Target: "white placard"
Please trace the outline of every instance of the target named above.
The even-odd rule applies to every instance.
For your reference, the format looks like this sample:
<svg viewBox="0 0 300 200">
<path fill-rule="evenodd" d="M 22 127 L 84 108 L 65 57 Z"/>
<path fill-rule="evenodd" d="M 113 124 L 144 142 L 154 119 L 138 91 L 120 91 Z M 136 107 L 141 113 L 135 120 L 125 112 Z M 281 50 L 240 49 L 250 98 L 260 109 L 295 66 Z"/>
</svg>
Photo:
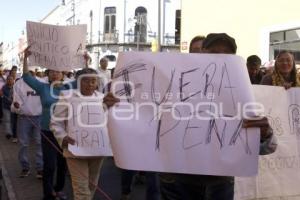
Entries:
<svg viewBox="0 0 300 200">
<path fill-rule="evenodd" d="M 119 54 L 117 65 L 112 86 L 112 91 L 121 98 L 121 103 L 110 110 L 109 121 L 109 132 L 116 164 L 122 168 L 140 170 L 200 174 L 238 176 L 251 176 L 257 173 L 259 142 L 259 130 L 254 128 L 245 130 L 241 128 L 242 110 L 249 109 L 248 116 L 253 115 L 253 106 L 249 103 L 255 100 L 253 95 L 244 60 L 240 57 L 232 55 L 163 53 L 157 54 L 132 52 Z"/>
<path fill-rule="evenodd" d="M 27 29 L 27 39 L 28 43 L 31 47 L 30 50 L 32 54 L 29 58 L 29 66 L 41 66 L 50 69 L 58 71 L 68 71 L 77 68 L 81 68 L 85 66 L 85 62 L 83 56 L 83 51 L 85 48 L 87 25 L 59 26 L 39 23 L 27 21 L 26 27 Z"/>
<path fill-rule="evenodd" d="M 72 102 L 68 103 L 69 107 L 69 114 L 71 117 L 68 121 L 68 128 L 69 136 L 75 139 L 76 143 L 75 145 L 68 145 L 68 150 L 75 156 L 80 157 L 103 156 L 112 156 L 112 152 L 107 130 L 107 117 L 103 109 L 102 99 L 96 98 L 88 98 L 72 98 Z"/>
<path fill-rule="evenodd" d="M 260 156 L 259 161 L 259 172 L 257 177 L 245 178 L 236 178 L 235 188 L 236 190 L 235 199 L 240 200 L 252 200 L 256 199 L 271 200 L 296 200 L 300 199 L 300 192 L 299 188 L 300 182 L 300 147 L 299 143 L 300 129 L 300 90 L 295 88 L 286 90 L 282 87 L 264 86 L 254 86 L 255 96 L 258 102 L 262 103 L 265 107 L 265 115 L 267 115 L 278 141 L 278 146 L 276 152 L 272 154 L 264 156 Z"/>
</svg>

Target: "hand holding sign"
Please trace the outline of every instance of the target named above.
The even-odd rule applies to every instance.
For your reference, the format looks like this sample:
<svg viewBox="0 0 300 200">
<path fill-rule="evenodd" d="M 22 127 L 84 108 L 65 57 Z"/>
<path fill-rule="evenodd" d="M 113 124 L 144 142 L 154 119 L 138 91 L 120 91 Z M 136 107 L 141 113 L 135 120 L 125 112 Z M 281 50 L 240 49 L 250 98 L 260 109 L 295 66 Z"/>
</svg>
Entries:
<svg viewBox="0 0 300 200">
<path fill-rule="evenodd" d="M 110 91 L 105 97 L 104 96 L 103 102 L 108 108 L 112 106 L 116 103 L 120 102 L 120 99 L 115 97 Z"/>
<path fill-rule="evenodd" d="M 246 128 L 257 127 L 261 129 L 261 139 L 262 139 L 270 137 L 273 133 L 272 128 L 271 128 L 267 118 L 265 117 L 263 117 L 263 118 L 255 120 L 244 120 L 243 123 L 243 128 Z"/>
<path fill-rule="evenodd" d="M 75 140 L 71 137 L 69 136 L 65 136 L 63 139 L 62 144 L 63 149 L 65 146 L 66 148 L 68 144 L 74 145 L 75 144 Z"/>
<path fill-rule="evenodd" d="M 149 53 L 126 52 L 119 54 L 118 61 L 115 71 L 111 89 L 121 100 L 118 105 L 109 110 L 109 133 L 114 151 L 114 156 L 117 166 L 128 169 L 137 170 L 216 175 L 229 176 L 249 176 L 256 175 L 259 149 L 259 129 L 246 129 L 242 128 L 243 119 L 249 114 L 249 118 L 257 114 L 248 102 L 253 102 L 254 98 L 244 62 L 240 57 L 229 55 L 211 55 L 201 54 L 193 55 L 170 53 L 153 54 Z M 259 126 L 254 123 L 249 125 Z"/>
<path fill-rule="evenodd" d="M 259 127 L 259 128 L 264 127 L 268 127 L 270 126 L 268 122 L 268 119 L 265 117 L 262 118 L 258 119 L 251 120 L 247 119 L 246 118 L 243 122 L 243 126 L 244 128 Z"/>
<path fill-rule="evenodd" d="M 32 54 L 30 50 L 29 50 L 31 46 L 29 46 L 24 50 L 24 54 L 23 67 L 23 73 L 28 73 L 29 72 L 28 67 L 27 58 Z"/>
<path fill-rule="evenodd" d="M 24 51 L 24 59 L 29 57 L 32 53 L 30 50 L 30 47 L 32 46 L 30 46 L 26 47 L 26 49 Z"/>
<path fill-rule="evenodd" d="M 34 65 L 41 66 L 57 71 L 61 71 L 63 70 L 67 71 L 71 70 L 75 68 L 80 68 L 85 67 L 85 62 L 81 52 L 83 52 L 85 48 L 86 25 L 67 26 L 58 26 L 39 23 L 33 22 L 27 22 L 27 36 L 28 44 L 32 46 L 31 48 L 32 54 L 29 58 L 30 65 Z"/>
</svg>

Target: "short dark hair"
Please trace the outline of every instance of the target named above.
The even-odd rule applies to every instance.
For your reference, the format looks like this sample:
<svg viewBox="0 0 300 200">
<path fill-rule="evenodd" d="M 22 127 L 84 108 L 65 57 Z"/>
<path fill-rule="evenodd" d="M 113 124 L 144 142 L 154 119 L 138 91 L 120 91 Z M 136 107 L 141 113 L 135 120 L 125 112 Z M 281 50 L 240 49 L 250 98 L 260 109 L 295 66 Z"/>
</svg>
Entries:
<svg viewBox="0 0 300 200">
<path fill-rule="evenodd" d="M 203 42 L 202 48 L 207 49 L 218 41 L 225 41 L 230 47 L 233 53 L 235 54 L 237 50 L 237 46 L 234 38 L 231 37 L 225 33 L 211 33 L 207 35 L 207 36 Z"/>
<path fill-rule="evenodd" d="M 256 55 L 252 55 L 248 57 L 247 60 L 247 67 L 248 65 L 251 66 L 260 66 L 261 64 L 261 59 Z"/>
<path fill-rule="evenodd" d="M 15 65 L 13 65 L 11 69 L 11 70 L 15 70 L 13 69 L 17 70 L 19 68 Z"/>
<path fill-rule="evenodd" d="M 195 42 L 200 41 L 202 41 L 207 37 L 200 35 L 196 36 L 190 41 L 189 49 L 189 52 L 191 52 L 192 48 L 192 46 Z"/>
<path fill-rule="evenodd" d="M 44 72 L 45 76 L 48 76 L 49 73 L 49 69 L 46 69 Z"/>
<path fill-rule="evenodd" d="M 107 61 L 109 61 L 107 57 L 102 57 L 100 60 L 100 62 L 105 61 L 109 62 Z"/>
<path fill-rule="evenodd" d="M 81 75 L 88 74 L 97 74 L 97 71 L 95 69 L 89 68 L 86 68 L 82 69 L 76 72 L 76 74 L 75 78 L 78 79 Z"/>
</svg>

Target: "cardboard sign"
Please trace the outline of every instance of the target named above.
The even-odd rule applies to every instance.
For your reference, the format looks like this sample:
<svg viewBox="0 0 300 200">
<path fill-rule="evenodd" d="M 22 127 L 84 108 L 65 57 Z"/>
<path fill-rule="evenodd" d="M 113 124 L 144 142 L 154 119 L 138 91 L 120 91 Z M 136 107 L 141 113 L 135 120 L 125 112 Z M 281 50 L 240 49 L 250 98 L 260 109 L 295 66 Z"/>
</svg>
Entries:
<svg viewBox="0 0 300 200">
<path fill-rule="evenodd" d="M 30 50 L 32 54 L 29 58 L 29 66 L 39 66 L 58 71 L 67 71 L 71 70 L 75 68 L 81 68 L 85 66 L 85 62 L 83 57 L 83 53 L 85 48 L 87 25 L 65 26 L 61 26 L 51 25 L 27 21 L 27 37 L 28 45 L 31 46 Z"/>
<path fill-rule="evenodd" d="M 300 125 L 300 90 L 296 88 L 286 90 L 282 87 L 266 86 L 254 86 L 256 100 L 265 106 L 265 113 L 276 136 L 278 141 L 278 145 L 277 150 L 272 154 L 259 157 L 259 172 L 257 177 L 245 178 L 236 178 L 235 188 L 236 190 L 235 199 L 240 200 L 252 200 L 256 199 L 273 200 L 295 200 L 300 199 L 300 192 L 299 188 L 300 182 L 300 151 L 299 153 L 300 145 Z"/>
<path fill-rule="evenodd" d="M 112 156 L 112 152 L 107 130 L 107 117 L 103 109 L 102 99 L 96 98 L 73 98 L 68 105 L 68 110 L 70 118 L 68 121 L 68 128 L 69 136 L 75 139 L 76 143 L 75 145 L 68 145 L 68 150 L 74 155 L 78 157 L 104 156 Z"/>
<path fill-rule="evenodd" d="M 245 63 L 241 57 L 230 55 L 163 53 L 137 53 L 131 52 L 119 54 L 112 87 L 112 91 L 121 98 L 121 102 L 110 110 L 109 121 L 110 137 L 116 163 L 119 167 L 128 169 L 153 171 L 234 176 L 251 176 L 257 173 L 259 143 L 259 129 L 242 129 L 242 119 L 244 115 L 254 116 L 252 103 L 254 98 L 246 69 Z M 249 110 L 245 115 L 244 110 Z"/>
</svg>

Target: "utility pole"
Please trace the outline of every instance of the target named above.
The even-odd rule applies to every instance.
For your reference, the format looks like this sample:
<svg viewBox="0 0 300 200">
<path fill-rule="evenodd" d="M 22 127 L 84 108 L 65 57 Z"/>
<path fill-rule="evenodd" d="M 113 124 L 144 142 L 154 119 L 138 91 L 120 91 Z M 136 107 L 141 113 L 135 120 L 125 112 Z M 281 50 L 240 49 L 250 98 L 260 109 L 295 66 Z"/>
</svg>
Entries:
<svg viewBox="0 0 300 200">
<path fill-rule="evenodd" d="M 90 10 L 90 44 L 94 43 L 93 42 L 92 33 L 93 35 L 93 12 L 94 11 Z"/>
<path fill-rule="evenodd" d="M 98 35 L 98 45 L 99 45 L 97 49 L 98 49 L 97 54 L 97 59 L 96 63 L 97 67 L 97 69 L 100 63 L 99 61 L 100 59 L 100 41 L 101 33 L 99 28 Z"/>
<path fill-rule="evenodd" d="M 126 1 L 128 0 L 124 0 L 124 20 L 123 24 L 124 22 L 123 33 L 123 45 L 125 42 L 125 38 L 126 26 L 127 22 L 126 17 Z"/>
<path fill-rule="evenodd" d="M 161 49 L 161 0 L 158 0 L 158 37 L 157 44 L 157 48 L 160 53 Z"/>
<path fill-rule="evenodd" d="M 162 14 L 163 12 L 161 22 L 163 31 L 162 29 L 162 44 L 165 44 L 165 16 L 166 18 L 165 14 L 166 12 L 165 11 L 166 7 L 165 2 L 166 4 L 165 0 L 163 0 L 162 7 Z"/>
</svg>

